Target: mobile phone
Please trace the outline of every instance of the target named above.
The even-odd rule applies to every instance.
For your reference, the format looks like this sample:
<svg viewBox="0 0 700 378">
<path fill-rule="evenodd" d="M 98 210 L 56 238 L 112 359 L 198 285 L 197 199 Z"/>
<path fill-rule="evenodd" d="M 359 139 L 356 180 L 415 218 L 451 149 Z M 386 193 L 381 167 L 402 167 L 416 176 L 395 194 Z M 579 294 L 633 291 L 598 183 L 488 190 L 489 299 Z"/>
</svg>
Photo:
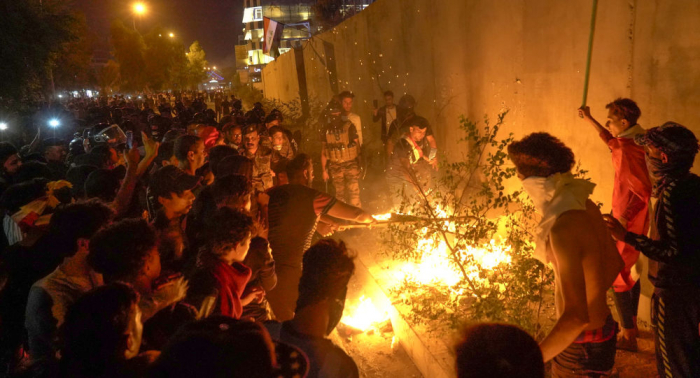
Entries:
<svg viewBox="0 0 700 378">
<path fill-rule="evenodd" d="M 126 145 L 129 150 L 133 148 L 133 132 L 131 131 L 127 131 L 126 134 Z"/>
<path fill-rule="evenodd" d="M 373 101 L 373 105 L 375 109 L 378 108 L 378 100 L 374 99 Z"/>
</svg>

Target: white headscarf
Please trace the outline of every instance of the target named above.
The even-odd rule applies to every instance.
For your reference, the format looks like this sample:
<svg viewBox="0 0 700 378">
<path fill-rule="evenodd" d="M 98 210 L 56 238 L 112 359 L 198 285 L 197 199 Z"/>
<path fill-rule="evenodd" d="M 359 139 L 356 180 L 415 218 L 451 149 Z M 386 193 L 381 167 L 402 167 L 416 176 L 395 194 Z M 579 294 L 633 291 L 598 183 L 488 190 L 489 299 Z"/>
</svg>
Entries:
<svg viewBox="0 0 700 378">
<path fill-rule="evenodd" d="M 586 210 L 586 202 L 593 191 L 595 184 L 583 179 L 576 179 L 569 173 L 559 173 L 546 177 L 540 177 L 532 176 L 522 181 L 523 187 L 533 201 L 536 209 L 542 216 L 542 221 L 538 224 L 535 239 L 536 246 L 533 256 L 545 264 L 548 263 L 546 249 L 551 229 L 558 217 L 565 212 L 571 210 Z"/>
</svg>

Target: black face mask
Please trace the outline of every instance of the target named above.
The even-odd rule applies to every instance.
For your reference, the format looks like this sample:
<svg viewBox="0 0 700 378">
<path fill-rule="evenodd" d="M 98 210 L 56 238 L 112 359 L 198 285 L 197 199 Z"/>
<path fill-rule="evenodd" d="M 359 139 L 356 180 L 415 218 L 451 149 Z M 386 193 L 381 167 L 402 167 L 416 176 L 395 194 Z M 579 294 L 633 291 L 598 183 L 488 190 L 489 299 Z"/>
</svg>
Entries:
<svg viewBox="0 0 700 378">
<path fill-rule="evenodd" d="M 347 292 L 347 286 L 346 284 L 339 296 L 333 299 L 329 299 L 329 309 L 328 307 L 329 314 L 329 318 L 328 327 L 326 331 L 326 335 L 329 335 L 335 328 L 339 323 L 342 318 L 344 309 L 346 296 Z"/>
</svg>

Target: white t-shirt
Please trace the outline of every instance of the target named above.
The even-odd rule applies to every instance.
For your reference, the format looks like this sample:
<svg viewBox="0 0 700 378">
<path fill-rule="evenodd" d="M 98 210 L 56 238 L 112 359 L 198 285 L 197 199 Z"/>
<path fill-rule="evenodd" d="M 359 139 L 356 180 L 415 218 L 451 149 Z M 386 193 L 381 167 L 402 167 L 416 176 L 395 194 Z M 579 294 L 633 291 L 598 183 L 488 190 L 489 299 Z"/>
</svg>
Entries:
<svg viewBox="0 0 700 378">
<path fill-rule="evenodd" d="M 395 105 L 392 109 L 386 108 L 386 124 L 387 130 L 396 118 L 396 107 Z"/>
</svg>

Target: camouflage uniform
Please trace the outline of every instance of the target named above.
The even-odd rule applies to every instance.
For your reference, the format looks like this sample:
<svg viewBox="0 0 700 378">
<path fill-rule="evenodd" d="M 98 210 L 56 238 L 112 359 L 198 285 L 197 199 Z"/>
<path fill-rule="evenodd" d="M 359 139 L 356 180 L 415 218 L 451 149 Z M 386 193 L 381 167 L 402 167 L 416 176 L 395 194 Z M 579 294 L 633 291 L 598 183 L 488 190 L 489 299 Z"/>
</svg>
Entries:
<svg viewBox="0 0 700 378">
<path fill-rule="evenodd" d="M 339 125 L 335 125 L 331 124 L 326 127 L 321 137 L 322 141 L 326 143 L 326 152 L 328 160 L 326 167 L 336 190 L 336 198 L 353 206 L 361 207 L 359 180 L 360 176 L 359 157 L 359 145 L 355 144 L 354 140 L 358 138 L 355 126 L 351 122 L 347 121 Z"/>
</svg>

